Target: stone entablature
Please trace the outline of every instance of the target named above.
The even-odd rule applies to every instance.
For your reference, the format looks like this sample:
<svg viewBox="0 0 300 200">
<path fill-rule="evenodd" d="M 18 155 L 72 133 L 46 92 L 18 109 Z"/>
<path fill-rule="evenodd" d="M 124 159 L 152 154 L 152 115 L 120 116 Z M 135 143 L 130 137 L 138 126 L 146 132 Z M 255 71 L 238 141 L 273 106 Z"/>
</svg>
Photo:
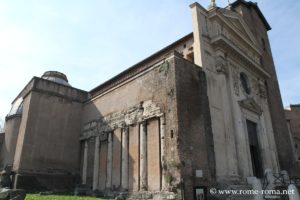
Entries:
<svg viewBox="0 0 300 200">
<path fill-rule="evenodd" d="M 108 139 L 106 134 L 118 128 L 122 128 L 145 121 L 148 119 L 156 117 L 161 117 L 163 114 L 159 106 L 150 100 L 142 102 L 138 105 L 133 106 L 124 111 L 113 113 L 104 117 L 100 119 L 94 120 L 85 124 L 81 134 L 80 140 L 84 140 L 93 137 L 99 136 L 104 140 Z"/>
<path fill-rule="evenodd" d="M 223 51 L 228 53 L 228 56 L 230 56 L 235 60 L 239 62 L 241 62 L 248 68 L 264 77 L 268 78 L 271 76 L 256 62 L 254 62 L 252 58 L 248 56 L 243 52 L 238 49 L 236 45 L 226 38 L 223 36 L 221 35 L 211 40 L 211 42 L 212 46 L 216 49 L 222 49 Z"/>
</svg>

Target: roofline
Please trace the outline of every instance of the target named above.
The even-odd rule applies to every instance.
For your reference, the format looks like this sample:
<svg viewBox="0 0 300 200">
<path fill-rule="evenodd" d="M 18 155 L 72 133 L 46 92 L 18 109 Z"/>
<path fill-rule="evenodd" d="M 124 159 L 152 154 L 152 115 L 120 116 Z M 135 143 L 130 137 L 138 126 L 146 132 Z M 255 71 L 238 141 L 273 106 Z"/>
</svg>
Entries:
<svg viewBox="0 0 300 200">
<path fill-rule="evenodd" d="M 173 47 L 191 38 L 193 38 L 193 32 L 191 32 L 178 40 L 160 50 L 148 57 L 132 66 L 123 71 L 110 79 L 99 85 L 93 89 L 88 92 L 92 95 L 90 96 L 93 97 L 96 92 L 97 94 L 97 91 L 105 88 L 106 87 L 110 88 L 110 86 L 112 86 L 114 82 L 123 77 L 126 77 L 125 79 L 131 78 L 125 76 L 127 75 L 131 72 L 137 69 L 142 65 L 148 62 L 152 59 L 167 52 Z"/>
<path fill-rule="evenodd" d="M 267 30 L 268 31 L 272 29 L 271 27 L 262 13 L 257 4 L 258 3 L 255 3 L 251 1 L 240 0 L 236 0 L 236 1 L 231 4 L 231 5 L 233 8 L 241 4 L 242 4 L 248 7 L 252 7 L 254 8 L 261 19 Z"/>
<path fill-rule="evenodd" d="M 42 77 L 33 76 L 30 80 L 25 86 L 14 99 L 11 103 L 12 104 L 19 98 L 21 97 L 22 93 L 26 90 L 27 86 L 36 80 L 42 80 L 47 82 L 56 84 L 60 86 L 62 86 L 73 89 L 77 90 L 84 93 L 88 93 L 87 91 L 80 89 L 74 87 L 70 85 L 66 85 L 56 82 L 41 78 Z M 34 82 L 33 84 L 35 84 Z"/>
<path fill-rule="evenodd" d="M 300 107 L 300 104 L 291 104 L 290 107 Z"/>
</svg>

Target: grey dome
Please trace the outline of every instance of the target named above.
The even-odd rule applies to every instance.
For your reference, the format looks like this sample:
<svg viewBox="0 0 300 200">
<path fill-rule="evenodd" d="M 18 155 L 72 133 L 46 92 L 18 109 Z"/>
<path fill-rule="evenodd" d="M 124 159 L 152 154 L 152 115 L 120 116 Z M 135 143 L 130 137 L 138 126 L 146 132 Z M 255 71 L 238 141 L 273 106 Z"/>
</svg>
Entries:
<svg viewBox="0 0 300 200">
<path fill-rule="evenodd" d="M 56 71 L 46 71 L 42 76 L 41 78 L 55 82 L 61 84 L 68 86 L 71 86 L 68 82 L 67 76 L 64 74 L 60 72 Z"/>
<path fill-rule="evenodd" d="M 20 114 L 22 113 L 23 105 L 23 98 L 21 97 L 19 98 L 13 103 L 10 111 L 7 116 L 11 116 L 13 115 Z"/>
</svg>

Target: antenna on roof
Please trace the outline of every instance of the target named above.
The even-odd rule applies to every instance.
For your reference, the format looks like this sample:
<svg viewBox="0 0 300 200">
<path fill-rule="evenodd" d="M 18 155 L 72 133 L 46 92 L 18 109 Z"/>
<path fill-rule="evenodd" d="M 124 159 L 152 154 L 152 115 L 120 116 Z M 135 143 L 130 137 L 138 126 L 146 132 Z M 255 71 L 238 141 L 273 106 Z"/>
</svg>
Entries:
<svg viewBox="0 0 300 200">
<path fill-rule="evenodd" d="M 208 8 L 211 9 L 216 7 L 216 0 L 211 0 L 211 2 Z"/>
</svg>

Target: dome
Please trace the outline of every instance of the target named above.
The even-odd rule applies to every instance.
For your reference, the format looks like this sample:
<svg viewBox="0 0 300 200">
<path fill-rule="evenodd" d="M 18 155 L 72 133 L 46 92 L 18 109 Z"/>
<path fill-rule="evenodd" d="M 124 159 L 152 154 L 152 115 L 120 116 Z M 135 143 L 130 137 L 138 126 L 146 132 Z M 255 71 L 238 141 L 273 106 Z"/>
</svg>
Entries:
<svg viewBox="0 0 300 200">
<path fill-rule="evenodd" d="M 10 111 L 8 115 L 8 116 L 17 115 L 15 114 L 20 114 L 22 113 L 23 103 L 23 98 L 21 97 L 19 98 L 13 103 Z"/>
<path fill-rule="evenodd" d="M 41 78 L 61 84 L 68 86 L 71 86 L 68 82 L 67 76 L 64 74 L 60 72 L 56 71 L 46 71 L 42 76 Z"/>
</svg>

